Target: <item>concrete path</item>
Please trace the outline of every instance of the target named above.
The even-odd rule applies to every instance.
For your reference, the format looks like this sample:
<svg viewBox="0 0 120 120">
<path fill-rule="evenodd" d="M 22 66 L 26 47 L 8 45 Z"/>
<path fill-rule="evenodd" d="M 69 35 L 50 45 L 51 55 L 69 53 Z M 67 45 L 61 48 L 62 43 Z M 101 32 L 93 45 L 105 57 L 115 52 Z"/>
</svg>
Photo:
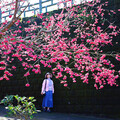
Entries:
<svg viewBox="0 0 120 120">
<path fill-rule="evenodd" d="M 73 114 L 61 113 L 39 113 L 36 117 L 36 119 L 34 120 L 112 120 L 114 119 L 101 118 L 90 116 L 81 115 L 77 114 Z"/>
<path fill-rule="evenodd" d="M 34 119 L 32 120 L 119 120 L 117 119 L 113 119 L 103 118 L 101 117 L 102 118 L 99 117 L 89 116 L 77 114 L 75 114 L 69 113 L 71 114 L 67 113 L 61 113 L 53 112 L 49 113 L 45 112 L 42 112 L 38 113 L 34 115 Z M 0 120 L 18 120 L 20 119 L 8 118 L 10 117 L 5 117 L 6 113 L 6 109 L 5 111 L 4 106 L 0 106 Z"/>
</svg>

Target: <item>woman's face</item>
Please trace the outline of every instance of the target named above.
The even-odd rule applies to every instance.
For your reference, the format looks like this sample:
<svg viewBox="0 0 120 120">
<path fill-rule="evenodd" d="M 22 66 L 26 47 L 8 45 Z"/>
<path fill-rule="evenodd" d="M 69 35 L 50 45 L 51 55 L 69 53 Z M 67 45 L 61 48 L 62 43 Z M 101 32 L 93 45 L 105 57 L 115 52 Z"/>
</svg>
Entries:
<svg viewBox="0 0 120 120">
<path fill-rule="evenodd" d="M 50 78 L 51 77 L 49 73 L 47 76 L 47 78 Z"/>
</svg>

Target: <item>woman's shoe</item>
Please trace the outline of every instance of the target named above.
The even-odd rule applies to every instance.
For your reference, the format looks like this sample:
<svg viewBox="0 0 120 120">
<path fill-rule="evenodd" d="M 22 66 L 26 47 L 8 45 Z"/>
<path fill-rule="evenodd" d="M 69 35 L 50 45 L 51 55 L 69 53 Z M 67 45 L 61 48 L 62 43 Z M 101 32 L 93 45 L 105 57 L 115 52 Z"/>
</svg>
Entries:
<svg viewBox="0 0 120 120">
<path fill-rule="evenodd" d="M 47 109 L 43 108 L 43 112 L 47 111 L 45 110 Z"/>
<path fill-rule="evenodd" d="M 47 109 L 47 112 L 51 112 L 51 110 L 49 109 Z"/>
</svg>

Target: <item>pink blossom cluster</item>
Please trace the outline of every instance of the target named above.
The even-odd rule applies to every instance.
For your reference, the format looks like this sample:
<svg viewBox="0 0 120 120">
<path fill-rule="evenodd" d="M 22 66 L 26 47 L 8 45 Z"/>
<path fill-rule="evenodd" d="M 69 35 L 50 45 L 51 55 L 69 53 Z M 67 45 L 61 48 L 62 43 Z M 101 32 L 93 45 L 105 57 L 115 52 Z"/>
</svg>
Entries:
<svg viewBox="0 0 120 120">
<path fill-rule="evenodd" d="M 68 85 L 67 81 L 71 78 L 74 84 L 79 80 L 88 85 L 90 80 L 94 80 L 94 87 L 97 89 L 102 89 L 107 83 L 111 86 L 115 85 L 118 86 L 117 81 L 119 78 L 120 71 L 116 71 L 114 63 L 107 57 L 112 57 L 119 62 L 120 60 L 120 53 L 110 54 L 103 51 L 102 47 L 107 47 L 107 45 L 112 45 L 113 37 L 116 37 L 120 32 L 119 27 L 105 18 L 105 12 L 108 12 L 108 14 L 116 14 L 116 12 L 112 10 L 108 11 L 103 7 L 107 6 L 107 2 L 101 4 L 100 0 L 92 0 L 94 1 L 84 2 L 83 5 L 73 6 L 69 3 L 69 6 L 62 9 L 60 14 L 56 13 L 50 16 L 46 16 L 43 13 L 41 14 L 38 13 L 36 17 L 43 21 L 39 25 L 35 22 L 31 24 L 31 20 L 26 21 L 26 24 L 29 24 L 29 27 L 23 29 L 26 33 L 26 38 L 19 34 L 23 32 L 21 29 L 20 20 L 16 21 L 15 25 L 18 29 L 14 31 L 9 30 L 6 32 L 1 33 L 3 36 L 0 46 L 0 54 L 1 58 L 0 63 L 0 71 L 4 71 L 4 73 L 0 80 L 4 79 L 8 80 L 12 75 L 8 69 L 9 63 L 14 63 L 14 59 L 20 60 L 25 71 L 24 77 L 30 76 L 32 71 L 36 74 L 41 74 L 41 64 L 45 67 L 51 68 L 52 72 L 55 76 L 55 78 L 60 80 L 60 81 L 66 88 Z M 16 70 L 17 66 L 13 65 L 10 69 Z M 106 20 L 109 24 L 105 29 L 104 26 Z M 5 21 L 1 26 L 1 28 L 9 22 Z M 31 85 L 27 82 L 26 86 L 28 87 Z M 71 0 L 67 0 L 63 2 L 71 2 Z M 13 17 L 10 14 L 9 18 Z M 63 3 L 60 1 L 59 5 Z M 39 30 L 38 34 L 35 32 Z M 92 22 L 88 21 L 91 19 Z M 12 34 L 7 34 L 8 32 Z M 45 14 L 49 15 L 49 13 Z"/>
</svg>

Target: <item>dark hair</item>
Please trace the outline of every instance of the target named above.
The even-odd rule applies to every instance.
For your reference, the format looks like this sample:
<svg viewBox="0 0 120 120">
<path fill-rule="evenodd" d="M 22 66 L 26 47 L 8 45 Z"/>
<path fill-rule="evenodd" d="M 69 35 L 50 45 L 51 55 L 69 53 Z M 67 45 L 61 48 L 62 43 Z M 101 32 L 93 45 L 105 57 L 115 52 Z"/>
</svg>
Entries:
<svg viewBox="0 0 120 120">
<path fill-rule="evenodd" d="M 45 79 L 47 79 L 47 75 L 50 75 L 50 78 L 52 78 L 52 74 L 48 72 L 45 74 Z"/>
</svg>

